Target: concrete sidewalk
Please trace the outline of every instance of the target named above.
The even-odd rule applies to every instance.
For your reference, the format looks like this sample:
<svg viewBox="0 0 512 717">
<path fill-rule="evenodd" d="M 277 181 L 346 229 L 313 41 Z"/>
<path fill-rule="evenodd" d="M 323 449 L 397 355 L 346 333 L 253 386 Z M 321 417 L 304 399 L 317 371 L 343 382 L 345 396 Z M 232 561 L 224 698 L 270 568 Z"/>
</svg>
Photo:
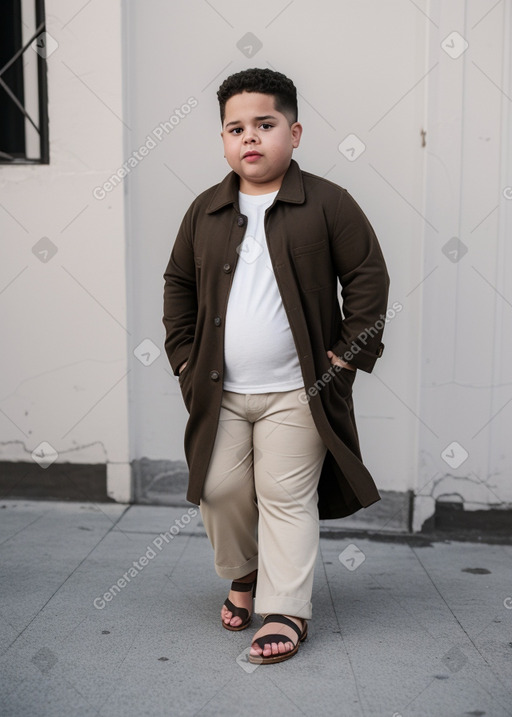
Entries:
<svg viewBox="0 0 512 717">
<path fill-rule="evenodd" d="M 340 717 L 457 717 L 465 715 L 496 717 L 512 715 L 512 546 L 401 535 L 335 532 L 323 534 L 317 561 L 309 637 L 293 659 L 277 665 L 255 666 L 245 660 L 251 638 L 261 621 L 256 616 L 250 629 L 238 633 L 222 630 L 219 614 L 230 583 L 215 576 L 212 551 L 197 511 L 181 508 L 13 500 L 0 502 L 1 584 L 1 644 L 0 713 L 9 717 L 90 715 L 113 716 L 208 715 L 239 716 L 275 713 L 284 717 L 319 714 Z"/>
</svg>

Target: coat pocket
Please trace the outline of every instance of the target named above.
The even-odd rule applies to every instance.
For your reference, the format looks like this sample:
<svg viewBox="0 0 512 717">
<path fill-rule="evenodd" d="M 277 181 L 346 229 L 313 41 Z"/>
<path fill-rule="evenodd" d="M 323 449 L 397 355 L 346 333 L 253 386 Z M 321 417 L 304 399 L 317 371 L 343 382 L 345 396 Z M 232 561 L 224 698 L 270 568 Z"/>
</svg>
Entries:
<svg viewBox="0 0 512 717">
<path fill-rule="evenodd" d="M 337 392 L 345 398 L 349 398 L 352 394 L 352 390 L 357 370 L 353 370 L 341 367 L 335 373 L 334 379 Z"/>
<path fill-rule="evenodd" d="M 322 290 L 336 285 L 336 275 L 328 245 L 325 241 L 318 241 L 311 244 L 293 248 L 293 260 L 300 286 L 304 292 L 309 292 Z"/>
</svg>

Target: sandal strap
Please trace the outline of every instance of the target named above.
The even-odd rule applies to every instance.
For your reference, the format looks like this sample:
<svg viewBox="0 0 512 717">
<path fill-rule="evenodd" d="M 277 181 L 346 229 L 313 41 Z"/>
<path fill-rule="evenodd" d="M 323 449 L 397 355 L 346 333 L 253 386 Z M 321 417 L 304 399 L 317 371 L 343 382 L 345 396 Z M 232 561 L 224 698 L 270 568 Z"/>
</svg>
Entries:
<svg viewBox="0 0 512 717">
<path fill-rule="evenodd" d="M 252 590 L 254 585 L 256 581 L 250 582 L 245 582 L 233 581 L 231 585 L 231 590 L 239 592 L 248 592 Z"/>
<path fill-rule="evenodd" d="M 264 625 L 271 622 L 275 622 L 283 624 L 288 626 L 292 628 L 296 632 L 299 639 L 302 637 L 303 631 L 297 626 L 295 622 L 283 615 L 275 614 L 270 614 L 265 617 L 263 624 Z M 270 637 L 274 637 L 277 635 L 269 635 L 263 637 L 268 642 Z M 288 641 L 282 638 L 287 636 L 281 635 L 279 641 L 283 642 Z M 255 641 L 260 645 L 259 640 L 263 638 L 259 638 Z M 274 642 L 277 640 L 273 640 Z"/>
<path fill-rule="evenodd" d="M 232 612 L 232 616 L 240 617 L 244 622 L 249 616 L 249 612 L 246 608 L 235 606 L 227 597 L 223 604 Z"/>
</svg>

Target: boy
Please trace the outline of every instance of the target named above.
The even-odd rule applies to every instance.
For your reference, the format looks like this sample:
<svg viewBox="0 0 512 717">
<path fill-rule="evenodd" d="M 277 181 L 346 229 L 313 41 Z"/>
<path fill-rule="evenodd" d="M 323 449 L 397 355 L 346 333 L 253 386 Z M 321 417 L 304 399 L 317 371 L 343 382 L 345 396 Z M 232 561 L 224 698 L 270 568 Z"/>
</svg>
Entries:
<svg viewBox="0 0 512 717">
<path fill-rule="evenodd" d="M 381 499 L 375 485 L 361 459 L 352 401 L 352 387 L 357 367 L 370 373 L 383 348 L 382 339 L 389 281 L 379 244 L 365 215 L 345 189 L 301 170 L 291 155 L 299 145 L 303 127 L 297 121 L 296 87 L 283 74 L 266 69 L 251 69 L 229 76 L 218 90 L 225 156 L 232 171 L 222 182 L 199 195 L 184 216 L 165 274 L 164 305 L 165 347 L 173 372 L 177 374 L 189 417 L 185 432 L 185 449 L 189 471 L 188 501 L 199 505 L 205 528 L 214 550 L 217 575 L 234 580 L 221 612 L 222 626 L 229 630 L 243 630 L 250 624 L 257 577 L 256 611 L 265 618 L 251 645 L 249 660 L 259 664 L 279 662 L 293 656 L 307 635 L 307 621 L 312 615 L 311 594 L 319 537 L 319 520 L 346 516 Z M 342 286 L 343 318 L 337 295 L 337 278 Z"/>
</svg>

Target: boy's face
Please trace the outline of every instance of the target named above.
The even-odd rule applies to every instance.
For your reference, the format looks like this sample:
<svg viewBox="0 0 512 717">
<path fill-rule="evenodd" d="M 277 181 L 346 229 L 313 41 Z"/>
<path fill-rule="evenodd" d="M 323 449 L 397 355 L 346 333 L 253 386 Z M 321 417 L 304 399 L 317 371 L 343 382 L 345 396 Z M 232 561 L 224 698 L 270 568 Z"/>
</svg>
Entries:
<svg viewBox="0 0 512 717">
<path fill-rule="evenodd" d="M 230 166 L 240 176 L 240 191 L 249 194 L 263 194 L 278 190 L 289 166 L 294 148 L 298 147 L 302 131 L 301 125 L 297 122 L 290 125 L 285 115 L 275 109 L 273 95 L 244 92 L 231 97 L 226 103 L 222 134 L 225 156 Z"/>
</svg>

